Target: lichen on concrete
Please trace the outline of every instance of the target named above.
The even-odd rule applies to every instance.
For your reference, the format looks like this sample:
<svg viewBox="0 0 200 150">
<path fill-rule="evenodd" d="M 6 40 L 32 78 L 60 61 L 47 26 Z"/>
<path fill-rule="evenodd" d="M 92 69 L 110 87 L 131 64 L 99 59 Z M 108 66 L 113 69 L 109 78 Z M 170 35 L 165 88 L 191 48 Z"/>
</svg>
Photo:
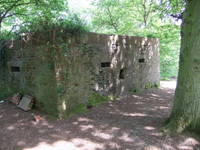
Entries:
<svg viewBox="0 0 200 150">
<path fill-rule="evenodd" d="M 36 35 L 28 38 L 29 40 L 25 42 L 22 39 L 14 41 L 11 49 L 7 48 L 9 53 L 7 66 L 8 70 L 7 74 L 8 78 L 7 86 L 11 93 L 16 91 L 31 95 L 36 97 L 36 107 L 39 109 L 57 117 L 63 118 L 76 111 L 76 109 L 83 108 L 89 103 L 92 93 L 96 93 L 103 96 L 110 97 L 118 97 L 127 94 L 133 89 L 145 89 L 148 85 L 148 88 L 159 84 L 160 75 L 159 72 L 159 42 L 157 39 L 149 38 L 125 36 L 100 34 L 92 33 L 88 33 L 84 35 L 56 37 L 60 40 L 54 40 L 37 37 Z M 92 103 L 96 104 L 95 99 Z"/>
</svg>

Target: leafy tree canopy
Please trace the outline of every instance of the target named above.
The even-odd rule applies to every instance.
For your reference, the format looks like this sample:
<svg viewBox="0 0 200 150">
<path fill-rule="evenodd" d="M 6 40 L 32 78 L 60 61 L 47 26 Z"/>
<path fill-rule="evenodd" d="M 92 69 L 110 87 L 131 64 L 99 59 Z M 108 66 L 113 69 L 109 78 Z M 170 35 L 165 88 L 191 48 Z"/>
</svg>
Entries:
<svg viewBox="0 0 200 150">
<path fill-rule="evenodd" d="M 88 11 L 91 15 L 91 31 L 105 33 L 125 34 L 128 35 L 142 36 L 155 37 L 160 39 L 161 67 L 161 74 L 163 78 L 173 76 L 177 76 L 179 47 L 180 43 L 180 24 L 182 17 L 182 13 L 184 9 L 185 1 L 181 0 L 93 0 L 92 2 L 93 8 Z M 29 31 L 40 30 L 45 26 L 51 28 L 54 26 L 67 26 L 71 28 L 76 24 L 73 30 L 86 25 L 79 19 L 78 16 L 68 12 L 67 0 L 0 0 L 0 29 L 1 35 L 5 34 L 14 33 L 18 31 L 29 32 Z"/>
<path fill-rule="evenodd" d="M 56 19 L 54 18 L 62 17 L 63 14 L 64 16 L 67 9 L 67 5 L 66 1 L 62 0 L 14 0 L 1 0 L 0 3 L 0 23 L 1 31 L 4 30 L 8 31 L 9 29 L 12 30 L 16 30 L 17 28 L 18 27 L 23 25 L 24 24 L 29 24 L 40 19 L 46 18 L 44 19 L 51 21 Z"/>
<path fill-rule="evenodd" d="M 94 8 L 92 11 L 92 29 L 96 32 L 111 33 L 131 35 L 142 36 L 155 37 L 160 39 L 160 43 L 161 63 L 161 75 L 164 79 L 166 77 L 177 76 L 178 64 L 178 57 L 180 45 L 180 23 L 182 18 L 182 13 L 184 9 L 185 2 L 181 0 L 135 0 L 94 0 L 93 3 Z"/>
</svg>

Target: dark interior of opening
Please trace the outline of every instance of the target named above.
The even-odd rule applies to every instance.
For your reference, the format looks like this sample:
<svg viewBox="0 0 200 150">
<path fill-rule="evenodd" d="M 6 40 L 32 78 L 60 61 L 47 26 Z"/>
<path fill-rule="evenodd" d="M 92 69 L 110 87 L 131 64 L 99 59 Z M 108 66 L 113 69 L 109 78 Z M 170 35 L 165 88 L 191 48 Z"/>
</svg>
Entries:
<svg viewBox="0 0 200 150">
<path fill-rule="evenodd" d="M 16 66 L 11 66 L 11 72 L 20 72 L 20 67 Z"/>
<path fill-rule="evenodd" d="M 120 70 L 119 79 L 125 79 L 125 70 L 123 69 Z"/>
<path fill-rule="evenodd" d="M 111 65 L 111 63 L 109 62 L 102 62 L 101 65 L 101 67 L 110 67 Z"/>
<path fill-rule="evenodd" d="M 140 58 L 139 61 L 139 63 L 144 63 L 145 61 L 145 59 L 144 58 Z"/>
</svg>

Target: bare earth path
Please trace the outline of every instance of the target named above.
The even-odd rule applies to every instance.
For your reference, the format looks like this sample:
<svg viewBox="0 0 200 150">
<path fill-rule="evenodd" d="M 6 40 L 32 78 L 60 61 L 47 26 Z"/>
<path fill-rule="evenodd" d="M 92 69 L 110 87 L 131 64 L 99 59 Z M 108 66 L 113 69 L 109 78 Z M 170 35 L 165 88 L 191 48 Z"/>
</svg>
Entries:
<svg viewBox="0 0 200 150">
<path fill-rule="evenodd" d="M 187 135 L 171 136 L 164 135 L 160 130 L 170 111 L 171 100 L 173 96 L 174 90 L 172 89 L 167 89 L 164 85 L 162 89 L 155 90 L 151 90 L 142 94 L 129 96 L 115 101 L 109 102 L 97 108 L 93 108 L 88 113 L 80 115 L 75 115 L 66 120 L 54 121 L 43 121 L 37 124 L 33 122 L 33 118 L 30 112 L 23 112 L 11 104 L 5 103 L 0 104 L 0 150 L 180 150 L 200 150 L 200 146 L 197 140 Z"/>
</svg>

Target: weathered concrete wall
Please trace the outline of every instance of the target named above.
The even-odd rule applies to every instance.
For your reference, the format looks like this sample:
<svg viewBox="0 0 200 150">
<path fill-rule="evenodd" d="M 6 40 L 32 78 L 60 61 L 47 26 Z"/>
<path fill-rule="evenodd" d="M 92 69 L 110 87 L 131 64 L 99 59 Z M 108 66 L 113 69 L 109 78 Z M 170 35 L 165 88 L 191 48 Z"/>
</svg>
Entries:
<svg viewBox="0 0 200 150">
<path fill-rule="evenodd" d="M 132 89 L 137 88 L 139 89 L 159 84 L 160 76 L 160 71 L 159 73 L 160 68 L 159 47 L 159 42 L 157 39 L 151 38 L 124 36 L 114 35 L 110 35 L 90 33 L 84 39 L 81 43 L 85 43 L 92 46 L 97 48 L 99 59 L 95 59 L 95 63 L 97 75 L 98 78 L 95 87 L 96 90 L 119 96 L 128 92 Z"/>
<path fill-rule="evenodd" d="M 88 97 L 93 91 L 112 97 L 117 97 L 127 93 L 134 89 L 142 89 L 151 87 L 159 84 L 160 75 L 159 70 L 159 42 L 157 39 L 149 38 L 111 35 L 91 33 L 85 34 L 85 35 L 73 37 L 61 37 L 64 39 L 56 43 L 43 39 L 29 39 L 12 42 L 9 46 L 8 57 L 7 67 L 8 73 L 8 80 L 7 84 L 11 92 L 21 92 L 35 96 L 37 101 L 36 106 L 41 109 L 51 114 L 62 117 L 66 115 L 75 108 L 88 102 Z"/>
<path fill-rule="evenodd" d="M 7 84 L 9 88 L 6 92 L 10 94 L 14 93 L 19 92 L 23 94 L 29 94 L 36 97 L 37 101 L 36 106 L 42 110 L 54 115 L 58 113 L 57 104 L 56 80 L 55 77 L 55 67 L 54 56 L 52 56 L 51 49 L 45 45 L 40 45 L 36 46 L 35 44 L 31 43 L 27 43 L 22 40 L 18 41 L 11 42 L 10 47 L 7 52 L 8 57 L 7 66 L 8 73 L 7 76 Z"/>
</svg>

